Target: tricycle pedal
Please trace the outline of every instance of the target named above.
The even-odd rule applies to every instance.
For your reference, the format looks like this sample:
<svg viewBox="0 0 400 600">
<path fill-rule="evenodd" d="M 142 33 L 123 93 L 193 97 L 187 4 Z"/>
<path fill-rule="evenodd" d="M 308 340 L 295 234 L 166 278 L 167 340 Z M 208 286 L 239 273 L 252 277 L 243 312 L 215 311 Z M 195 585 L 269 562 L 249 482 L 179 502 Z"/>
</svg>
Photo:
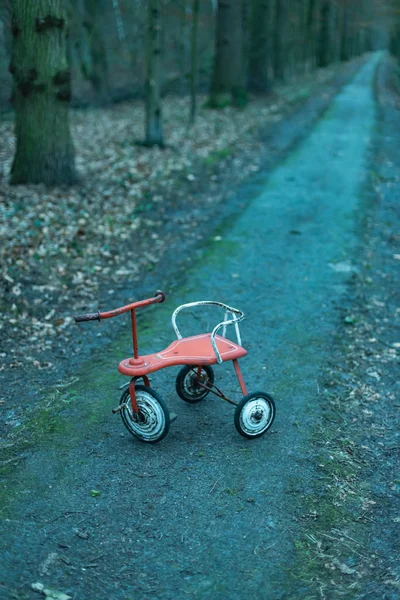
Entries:
<svg viewBox="0 0 400 600">
<path fill-rule="evenodd" d="M 117 407 L 113 409 L 112 408 L 112 413 L 115 414 L 119 412 L 126 407 L 127 403 L 126 402 L 122 404 L 121 404 Z"/>
<path fill-rule="evenodd" d="M 174 422 L 177 418 L 178 415 L 174 413 L 170 413 L 170 423 Z"/>
</svg>

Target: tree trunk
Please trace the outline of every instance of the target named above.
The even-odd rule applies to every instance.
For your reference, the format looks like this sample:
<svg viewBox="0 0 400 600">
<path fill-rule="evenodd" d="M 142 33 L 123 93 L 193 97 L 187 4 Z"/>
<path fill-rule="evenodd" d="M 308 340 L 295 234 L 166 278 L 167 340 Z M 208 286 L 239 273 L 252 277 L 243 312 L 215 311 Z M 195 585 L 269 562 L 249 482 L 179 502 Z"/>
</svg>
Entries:
<svg viewBox="0 0 400 600">
<path fill-rule="evenodd" d="M 237 106 L 242 106 L 246 105 L 245 77 L 243 63 L 244 54 L 243 50 L 242 5 L 241 0 L 218 0 L 216 35 L 216 44 L 212 82 L 209 103 L 210 108 L 222 108 L 230 104 Z"/>
<path fill-rule="evenodd" d="M 72 0 L 69 4 L 68 18 L 69 28 L 67 39 L 67 49 L 68 61 L 71 72 L 72 80 L 77 83 L 78 89 L 82 78 L 89 80 L 89 74 L 92 70 L 92 58 L 90 48 L 90 41 L 88 32 L 85 25 L 86 21 L 85 0 Z"/>
<path fill-rule="evenodd" d="M 191 57 L 190 80 L 190 96 L 191 100 L 190 111 L 190 117 L 189 121 L 193 125 L 195 121 L 197 108 L 196 103 L 198 60 L 198 30 L 199 8 L 199 0 L 193 0 L 192 11 L 191 47 Z"/>
<path fill-rule="evenodd" d="M 249 65 L 249 74 L 248 85 L 250 90 L 257 93 L 264 93 L 270 91 L 270 83 L 268 75 L 269 49 L 269 18 L 270 0 L 253 0 L 253 11 L 251 25 L 250 56 Z"/>
<path fill-rule="evenodd" d="M 68 105 L 71 96 L 70 79 L 66 53 L 66 40 L 67 26 L 63 0 L 37 0 L 31 3 L 24 0 L 13 0 L 13 49 L 10 68 L 14 81 L 13 95 L 15 110 L 15 128 L 17 143 L 11 174 L 11 184 L 33 183 L 58 184 L 70 184 L 76 181 L 73 146 L 69 128 Z"/>
<path fill-rule="evenodd" d="M 285 77 L 284 41 L 284 26 L 285 22 L 284 13 L 284 0 L 276 0 L 275 7 L 275 17 L 274 40 L 273 65 L 274 75 L 275 79 L 282 82 Z"/>
<path fill-rule="evenodd" d="M 321 22 L 319 35 L 317 57 L 317 67 L 325 67 L 329 64 L 330 60 L 330 50 L 331 46 L 330 31 L 330 0 L 324 0 L 321 6 L 320 21 Z"/>
<path fill-rule="evenodd" d="M 306 45 L 305 43 L 306 52 L 305 61 L 307 65 L 306 70 L 313 70 L 315 65 L 315 55 L 316 53 L 315 48 L 316 44 L 315 41 L 316 37 L 315 32 L 315 22 L 316 18 L 315 16 L 316 0 L 309 0 L 307 9 L 306 24 Z"/>
<path fill-rule="evenodd" d="M 91 59 L 90 64 L 90 69 L 86 74 L 92 85 L 95 95 L 95 101 L 99 104 L 105 104 L 109 102 L 110 98 L 110 90 L 108 72 L 107 50 L 105 45 L 103 31 L 105 5 L 103 0 L 85 0 L 85 7 L 86 11 L 84 23 L 84 27 L 86 30 L 89 43 Z"/>
<path fill-rule="evenodd" d="M 146 95 L 146 120 L 145 145 L 152 146 L 154 145 L 163 146 L 163 133 L 162 128 L 160 79 L 161 71 L 161 25 L 160 0 L 148 0 L 148 22 L 147 45 L 147 52 Z"/>
<path fill-rule="evenodd" d="M 188 9 L 187 0 L 183 0 L 179 5 L 181 12 L 181 17 L 179 20 L 179 63 L 180 85 L 180 92 L 185 93 L 187 86 L 188 62 L 188 49 L 187 36 L 188 38 L 187 23 Z"/>
<path fill-rule="evenodd" d="M 346 0 L 342 0 L 342 20 L 341 33 L 340 56 L 340 60 L 345 61 L 349 60 L 350 56 L 349 47 L 349 11 L 345 1 Z"/>
</svg>

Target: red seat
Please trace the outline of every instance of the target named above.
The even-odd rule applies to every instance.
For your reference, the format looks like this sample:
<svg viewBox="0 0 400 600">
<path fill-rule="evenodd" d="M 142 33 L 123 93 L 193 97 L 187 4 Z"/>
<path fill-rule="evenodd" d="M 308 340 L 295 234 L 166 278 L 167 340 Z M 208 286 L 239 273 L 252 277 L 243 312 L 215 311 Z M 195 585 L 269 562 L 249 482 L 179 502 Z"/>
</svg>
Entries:
<svg viewBox="0 0 400 600">
<path fill-rule="evenodd" d="M 120 362 L 118 368 L 119 372 L 125 375 L 132 376 L 142 376 L 169 366 L 178 365 L 208 365 L 217 364 L 217 359 L 211 341 L 211 333 L 208 333 L 176 340 L 172 343 L 164 350 L 158 353 L 141 356 L 137 359 L 129 358 Z M 223 362 L 240 358 L 248 354 L 245 349 L 231 341 L 216 334 L 215 340 Z"/>
</svg>

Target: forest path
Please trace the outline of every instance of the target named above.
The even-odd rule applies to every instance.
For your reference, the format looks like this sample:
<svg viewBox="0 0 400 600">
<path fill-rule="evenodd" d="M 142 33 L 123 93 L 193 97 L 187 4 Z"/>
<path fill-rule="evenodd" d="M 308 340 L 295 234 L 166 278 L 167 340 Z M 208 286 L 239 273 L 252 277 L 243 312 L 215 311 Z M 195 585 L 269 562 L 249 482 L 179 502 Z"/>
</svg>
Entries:
<svg viewBox="0 0 400 600">
<path fill-rule="evenodd" d="M 123 336 L 106 352 L 82 368 L 77 382 L 48 398 L 48 410 L 43 410 L 35 449 L 27 448 L 22 465 L 12 474 L 1 499 L 5 505 L 1 545 L 5 544 L 0 572 L 5 597 L 36 598 L 29 585 L 38 580 L 78 598 L 147 599 L 192 598 L 226 600 L 302 597 L 301 582 L 289 578 L 305 507 L 304 499 L 313 492 L 314 458 L 307 434 L 318 419 L 318 378 L 330 355 L 331 340 L 339 318 L 337 309 L 346 294 L 346 285 L 352 274 L 362 213 L 362 186 L 367 172 L 366 157 L 375 118 L 372 84 L 378 58 L 374 56 L 336 98 L 311 133 L 268 178 L 257 177 L 260 191 L 235 223 L 228 223 L 190 270 L 171 300 L 148 311 L 140 321 L 142 352 L 161 349 L 174 338 L 168 320 L 176 304 L 199 299 L 217 299 L 245 310 L 247 318 L 242 327 L 243 344 L 249 351 L 241 366 L 250 391 L 265 390 L 277 398 L 277 417 L 270 433 L 252 442 L 240 437 L 234 428 L 232 406 L 211 398 L 193 407 L 182 402 L 174 394 L 175 369 L 155 373 L 152 384 L 178 416 L 166 440 L 152 447 L 132 440 L 109 410 L 119 402 L 115 389 L 119 376 L 108 374 L 129 349 L 129 337 Z M 231 364 L 216 368 L 216 383 L 229 392 L 234 386 Z M 245 197 L 252 188 L 245 186 L 237 192 Z"/>
</svg>

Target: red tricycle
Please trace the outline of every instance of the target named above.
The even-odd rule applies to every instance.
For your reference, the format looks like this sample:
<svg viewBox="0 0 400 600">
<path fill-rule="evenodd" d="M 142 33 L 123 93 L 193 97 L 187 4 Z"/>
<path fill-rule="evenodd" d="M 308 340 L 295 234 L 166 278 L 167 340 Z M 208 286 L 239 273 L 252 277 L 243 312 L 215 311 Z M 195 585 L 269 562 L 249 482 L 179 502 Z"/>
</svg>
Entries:
<svg viewBox="0 0 400 600">
<path fill-rule="evenodd" d="M 119 372 L 131 378 L 122 395 L 119 406 L 113 412 L 120 412 L 123 422 L 131 434 L 142 441 L 150 443 L 158 442 L 168 433 L 171 420 L 169 410 L 163 399 L 150 386 L 148 375 L 153 372 L 171 366 L 183 365 L 176 378 L 176 390 L 181 399 L 192 404 L 203 400 L 210 392 L 235 406 L 234 423 L 238 433 L 247 438 L 256 438 L 265 433 L 272 425 L 275 415 L 275 404 L 271 396 L 263 392 L 248 393 L 237 360 L 246 355 L 246 350 L 241 347 L 241 339 L 238 323 L 244 319 L 244 313 L 220 302 L 210 301 L 193 302 L 179 306 L 172 315 L 172 325 L 178 338 L 162 351 L 152 354 L 139 356 L 137 338 L 136 309 L 165 301 L 165 293 L 157 291 L 154 297 L 133 303 L 110 311 L 90 313 L 75 317 L 76 322 L 107 319 L 127 312 L 131 313 L 133 357 L 122 360 L 118 367 Z M 225 312 L 224 319 L 214 327 L 212 332 L 183 338 L 177 325 L 176 320 L 178 313 L 184 309 L 212 305 L 222 308 Z M 232 361 L 240 387 L 244 397 L 238 402 L 227 397 L 214 383 L 214 372 L 211 365 L 227 361 Z M 237 339 L 236 344 L 225 337 L 228 325 L 234 325 Z M 216 335 L 222 327 L 222 335 Z M 143 384 L 138 384 L 138 380 L 143 380 Z"/>
</svg>

